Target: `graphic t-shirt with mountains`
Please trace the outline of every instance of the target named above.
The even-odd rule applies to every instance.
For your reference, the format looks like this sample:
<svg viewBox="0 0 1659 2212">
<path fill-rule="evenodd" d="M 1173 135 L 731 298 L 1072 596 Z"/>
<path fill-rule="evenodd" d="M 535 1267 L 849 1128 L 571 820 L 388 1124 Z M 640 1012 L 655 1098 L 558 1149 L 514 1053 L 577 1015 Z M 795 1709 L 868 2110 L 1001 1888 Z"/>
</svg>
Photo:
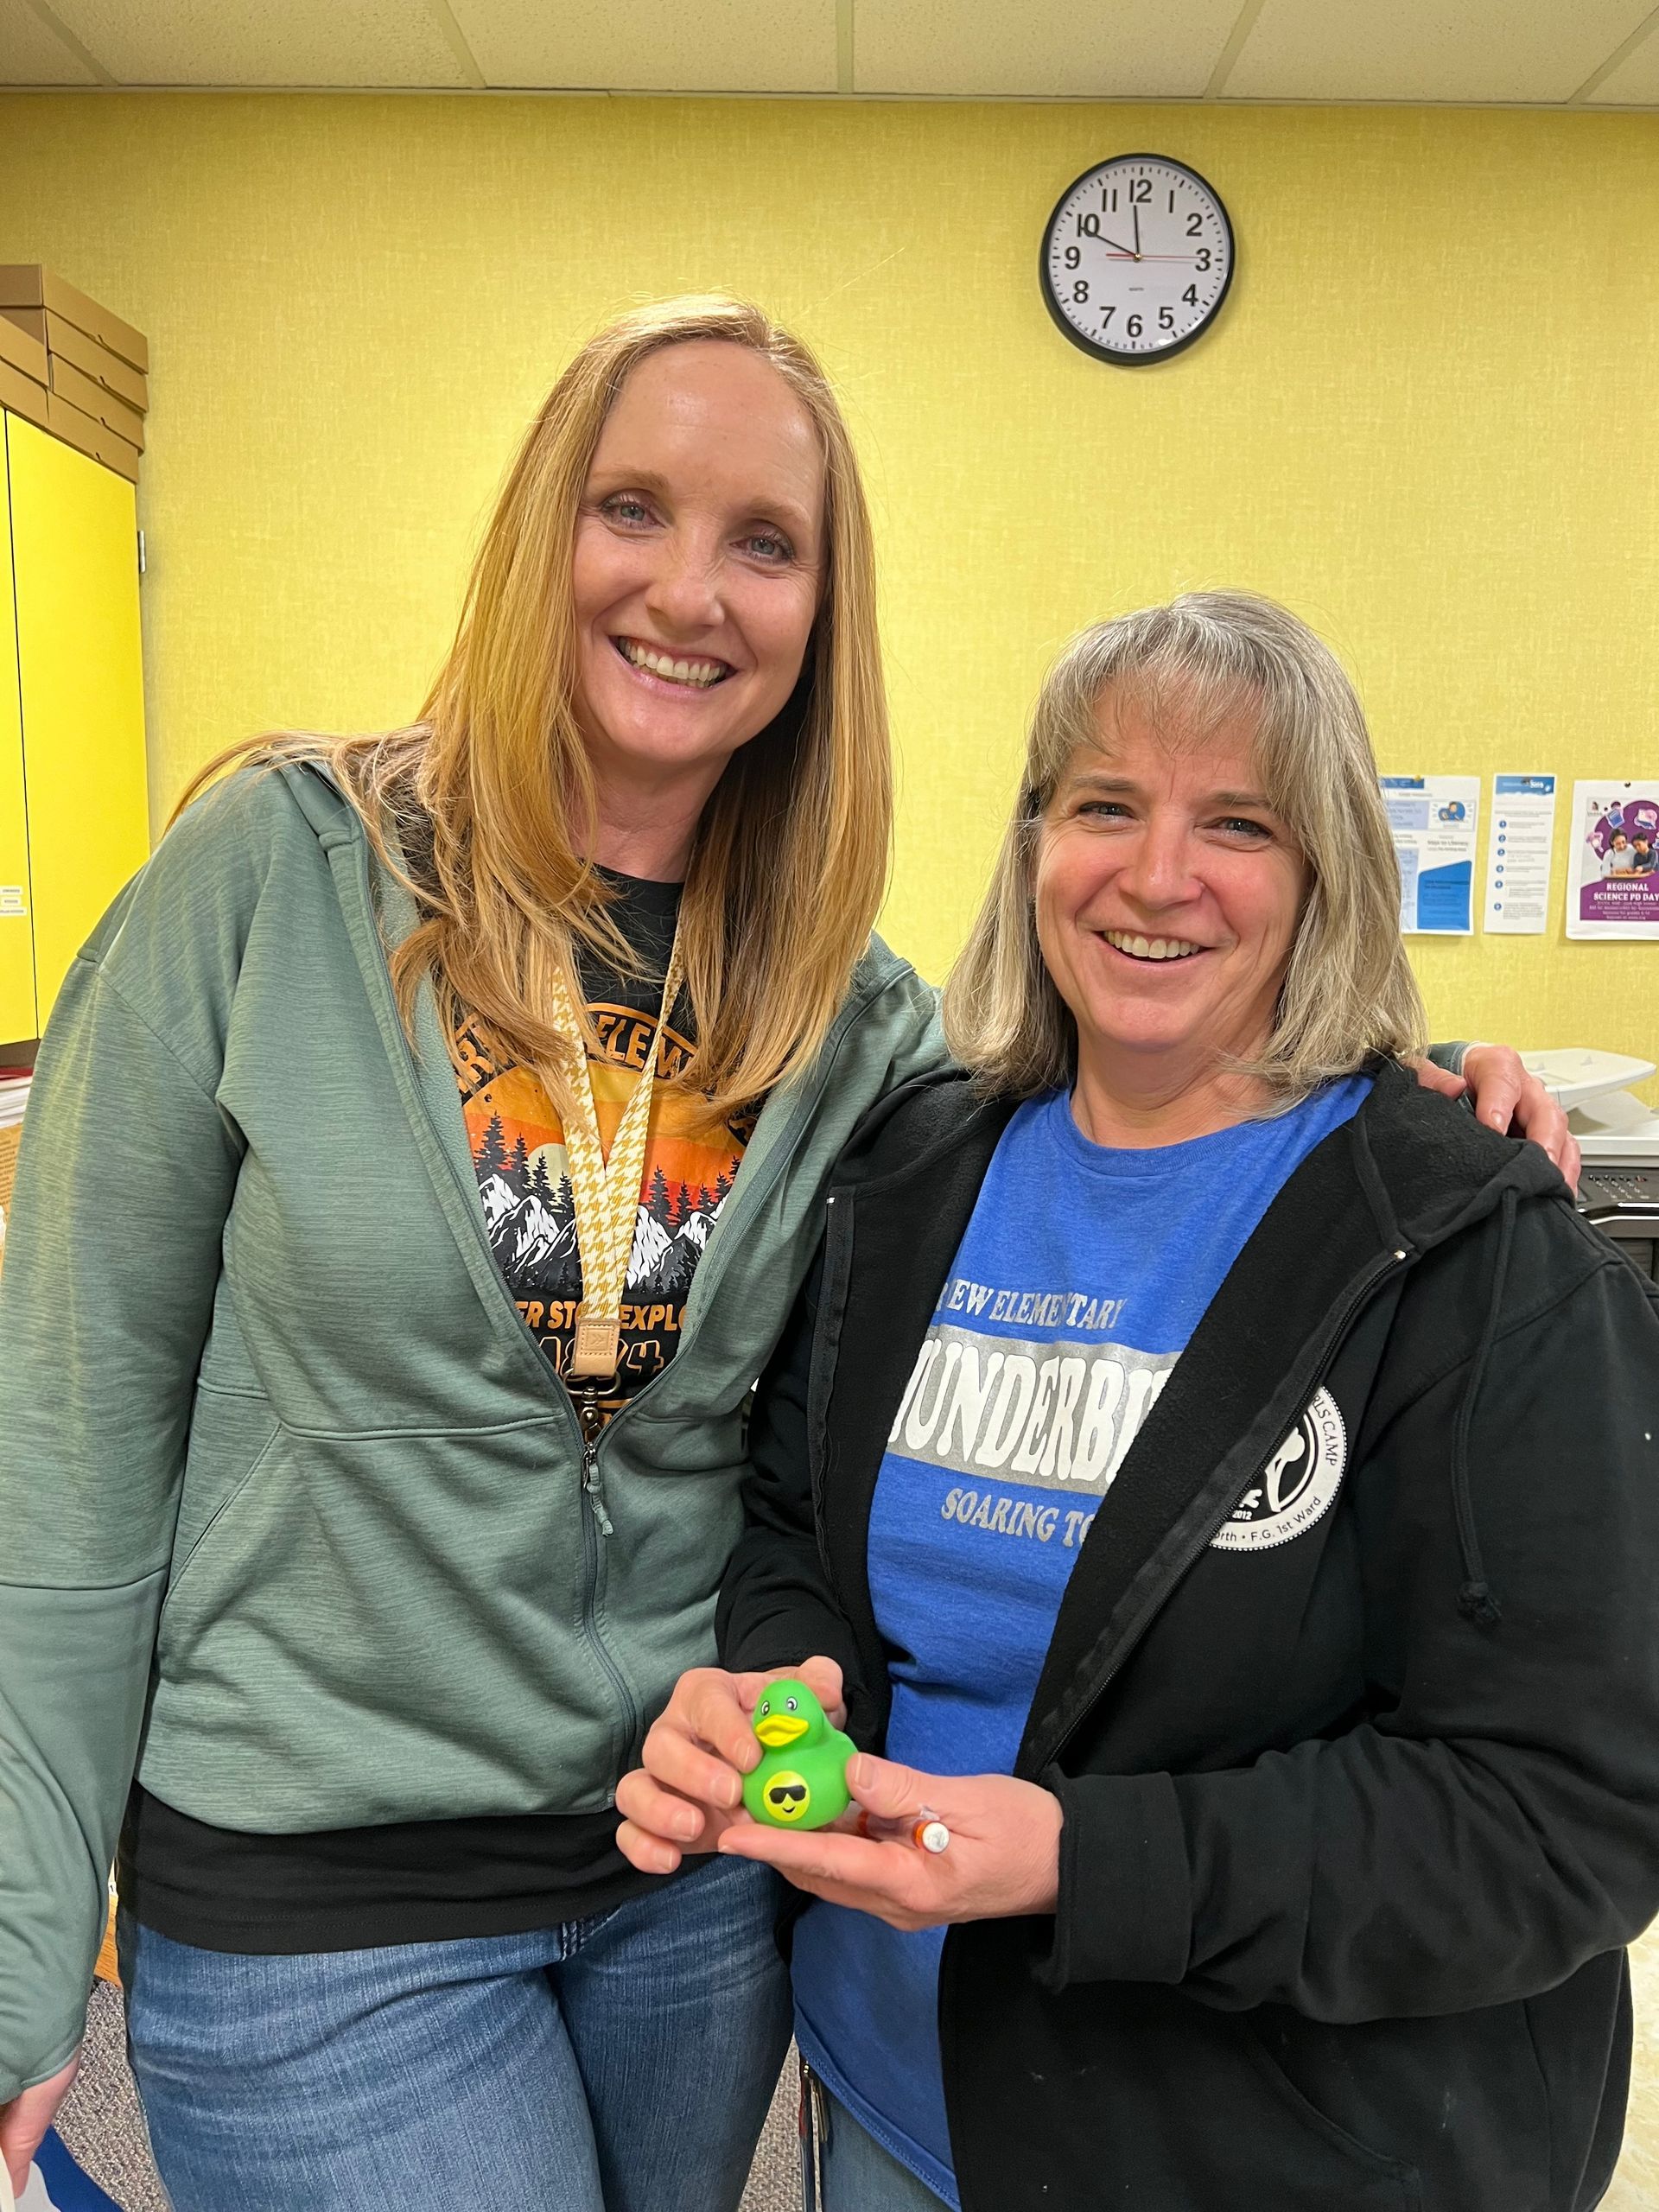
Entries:
<svg viewBox="0 0 1659 2212">
<path fill-rule="evenodd" d="M 495 1060 L 473 1031 L 458 1039 L 463 1110 L 491 1245 L 524 1322 L 561 1374 L 567 1369 L 582 1279 L 562 1124 L 544 1086 L 531 1068 Z M 622 1353 L 617 1383 L 599 1402 L 610 1414 L 657 1376 L 674 1353 L 691 1279 L 759 1116 L 747 1108 L 712 1130 L 699 1122 L 694 1102 L 664 1088 L 690 1057 L 695 1043 L 689 996 L 682 992 L 659 1039 L 655 1076 L 658 1086 L 645 1153 L 645 1175 L 622 1306 Z M 681 887 L 606 873 L 604 878 L 618 894 L 611 917 L 640 957 L 645 973 L 624 976 L 585 957 L 580 963 L 583 993 L 601 1050 L 588 1060 L 601 1137 L 607 1154 L 648 1054 L 678 913 Z"/>
<path fill-rule="evenodd" d="M 122 1900 L 142 1924 L 180 1942 L 217 1951 L 286 1955 L 511 1934 L 597 1916 L 662 1883 L 632 1868 L 614 1845 L 618 1814 L 528 1814 L 400 1822 L 320 1834 L 261 1834 L 219 1829 L 181 1813 L 134 1784 L 118 1857 Z M 493 1064 L 475 1037 L 463 1032 L 461 1099 L 491 1243 L 527 1325 L 563 1373 L 582 1285 L 561 1125 L 542 1084 L 527 1067 Z M 758 1105 L 712 1132 L 696 1129 L 691 1102 L 660 1094 L 655 1102 L 622 1318 L 624 1355 L 617 1388 L 600 1403 L 612 1414 L 658 1372 L 675 1351 L 686 1294 L 716 1213 L 731 1187 L 758 1114 Z M 681 887 L 606 874 L 618 896 L 610 912 L 645 970 L 628 977 L 578 963 L 604 1056 L 590 1062 L 601 1139 L 607 1148 L 647 1052 L 677 918 Z M 689 1000 L 682 994 L 658 1048 L 658 1079 L 683 1065 L 694 1043 Z"/>
</svg>

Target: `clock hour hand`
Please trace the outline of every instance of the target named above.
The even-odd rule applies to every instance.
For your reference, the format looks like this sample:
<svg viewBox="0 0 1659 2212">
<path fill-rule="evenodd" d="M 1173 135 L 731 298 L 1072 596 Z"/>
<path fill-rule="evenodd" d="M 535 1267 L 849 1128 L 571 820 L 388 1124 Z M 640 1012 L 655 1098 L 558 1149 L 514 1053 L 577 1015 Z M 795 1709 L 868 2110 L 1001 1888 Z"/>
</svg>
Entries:
<svg viewBox="0 0 1659 2212">
<path fill-rule="evenodd" d="M 1103 232 L 1096 234 L 1100 242 L 1109 246 L 1116 252 L 1129 257 L 1138 257 L 1132 248 L 1110 238 Z"/>
</svg>

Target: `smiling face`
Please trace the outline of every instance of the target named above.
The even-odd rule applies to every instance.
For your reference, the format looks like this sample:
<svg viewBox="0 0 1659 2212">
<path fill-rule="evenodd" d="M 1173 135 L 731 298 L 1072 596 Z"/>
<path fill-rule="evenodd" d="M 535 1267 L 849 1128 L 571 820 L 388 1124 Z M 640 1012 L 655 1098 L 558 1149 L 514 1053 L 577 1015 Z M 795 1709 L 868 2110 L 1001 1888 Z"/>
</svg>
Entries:
<svg viewBox="0 0 1659 2212">
<path fill-rule="evenodd" d="M 1078 747 L 1062 775 L 1040 827 L 1034 887 L 1035 921 L 1045 963 L 1078 1029 L 1078 1121 L 1102 1142 L 1136 1141 L 1116 1119 L 1112 1103 L 1152 1116 L 1139 1141 L 1171 1141 L 1224 1125 L 1250 1108 L 1250 1087 L 1224 1075 L 1224 1058 L 1255 1055 L 1269 1036 L 1308 880 L 1293 837 L 1267 803 L 1255 761 L 1254 715 L 1241 708 L 1201 734 L 1151 724 L 1138 702 L 1107 690 L 1096 708 L 1096 743 Z"/>
<path fill-rule="evenodd" d="M 758 354 L 731 342 L 697 340 L 649 354 L 628 376 L 604 424 L 582 495 L 575 532 L 572 584 L 577 638 L 577 718 L 601 788 L 664 790 L 699 808 L 734 752 L 763 730 L 787 702 L 802 670 L 824 577 L 824 465 L 815 423 L 779 373 Z"/>
</svg>

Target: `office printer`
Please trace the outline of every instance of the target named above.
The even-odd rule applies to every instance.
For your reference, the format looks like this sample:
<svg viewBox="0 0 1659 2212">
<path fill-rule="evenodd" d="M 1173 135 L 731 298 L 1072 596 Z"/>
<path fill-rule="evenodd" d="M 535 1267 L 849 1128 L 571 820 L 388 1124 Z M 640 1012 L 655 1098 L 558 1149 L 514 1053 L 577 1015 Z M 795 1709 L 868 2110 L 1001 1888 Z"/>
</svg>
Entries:
<svg viewBox="0 0 1659 2212">
<path fill-rule="evenodd" d="M 1568 1111 L 1569 1126 L 1579 1142 L 1583 1158 L 1579 1207 L 1602 1231 L 1618 1241 L 1642 1272 L 1659 1281 L 1659 1114 L 1635 1096 L 1630 1087 L 1656 1072 L 1652 1062 L 1582 1047 L 1523 1053 L 1522 1061 Z"/>
</svg>

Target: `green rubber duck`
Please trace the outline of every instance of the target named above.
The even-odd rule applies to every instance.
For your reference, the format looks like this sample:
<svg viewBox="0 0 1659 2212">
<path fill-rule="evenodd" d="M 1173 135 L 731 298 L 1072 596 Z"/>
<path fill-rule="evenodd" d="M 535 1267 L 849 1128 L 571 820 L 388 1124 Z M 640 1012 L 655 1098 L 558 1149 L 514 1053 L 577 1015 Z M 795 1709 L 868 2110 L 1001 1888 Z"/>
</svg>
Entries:
<svg viewBox="0 0 1659 2212">
<path fill-rule="evenodd" d="M 857 1749 L 849 1738 L 831 1726 L 815 1694 L 798 1679 L 783 1679 L 768 1685 L 754 1708 L 752 1726 L 765 1751 L 760 1764 L 743 1778 L 744 1806 L 757 1822 L 785 1828 L 817 1829 L 834 1821 L 850 1803 L 845 1767 Z"/>
</svg>

